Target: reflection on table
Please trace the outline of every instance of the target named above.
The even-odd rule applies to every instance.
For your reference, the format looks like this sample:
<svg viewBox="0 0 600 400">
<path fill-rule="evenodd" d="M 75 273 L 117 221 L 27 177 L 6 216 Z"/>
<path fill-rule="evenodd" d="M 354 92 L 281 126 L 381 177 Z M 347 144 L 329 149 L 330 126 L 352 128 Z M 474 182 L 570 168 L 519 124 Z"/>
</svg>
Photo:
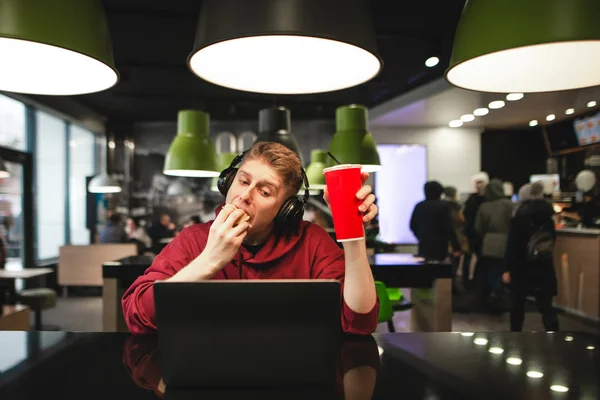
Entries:
<svg viewBox="0 0 600 400">
<path fill-rule="evenodd" d="M 399 399 L 543 399 L 551 398 L 596 399 L 600 397 L 600 344 L 597 337 L 576 333 L 434 333 L 380 334 L 364 338 L 345 335 L 338 360 L 338 379 L 334 388 L 294 387 L 283 390 L 275 388 L 211 389 L 199 387 L 184 391 L 161 386 L 160 353 L 155 337 L 135 337 L 120 333 L 10 332 L 0 332 L 0 372 L 0 399 L 17 399 L 59 398 L 66 400 L 121 398 L 131 400 L 161 397 L 174 399 L 193 398 L 268 398 L 276 396 L 280 398 L 308 398 Z M 276 329 L 264 335 L 278 335 Z"/>
</svg>

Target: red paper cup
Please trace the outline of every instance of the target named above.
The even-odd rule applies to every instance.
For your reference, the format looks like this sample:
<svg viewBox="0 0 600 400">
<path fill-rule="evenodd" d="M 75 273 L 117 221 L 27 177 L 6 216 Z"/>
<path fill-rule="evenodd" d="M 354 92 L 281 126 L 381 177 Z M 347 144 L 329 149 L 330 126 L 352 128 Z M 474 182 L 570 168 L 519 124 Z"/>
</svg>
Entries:
<svg viewBox="0 0 600 400">
<path fill-rule="evenodd" d="M 329 199 L 334 225 L 337 242 L 360 240 L 364 240 L 364 230 L 362 220 L 363 214 L 359 211 L 359 207 L 362 202 L 355 196 L 362 186 L 361 171 L 362 166 L 359 164 L 343 164 L 332 167 L 323 170 L 329 195 Z"/>
</svg>

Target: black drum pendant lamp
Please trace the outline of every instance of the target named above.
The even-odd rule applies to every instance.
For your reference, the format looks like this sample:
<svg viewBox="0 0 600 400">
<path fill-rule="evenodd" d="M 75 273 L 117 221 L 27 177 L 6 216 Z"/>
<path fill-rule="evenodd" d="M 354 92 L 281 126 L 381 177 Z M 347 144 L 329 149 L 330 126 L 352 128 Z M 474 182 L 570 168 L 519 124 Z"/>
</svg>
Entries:
<svg viewBox="0 0 600 400">
<path fill-rule="evenodd" d="M 202 6 L 193 49 L 188 59 L 188 67 L 202 79 L 221 86 L 244 91 L 277 94 L 297 94 L 327 92 L 359 85 L 375 77 L 382 68 L 382 62 L 377 53 L 374 30 L 368 0 L 204 0 Z"/>
<path fill-rule="evenodd" d="M 269 141 L 281 143 L 297 154 L 301 161 L 303 160 L 297 144 L 291 133 L 291 121 L 290 110 L 284 107 L 273 107 L 265 109 L 259 111 L 259 124 L 257 141 Z"/>
</svg>

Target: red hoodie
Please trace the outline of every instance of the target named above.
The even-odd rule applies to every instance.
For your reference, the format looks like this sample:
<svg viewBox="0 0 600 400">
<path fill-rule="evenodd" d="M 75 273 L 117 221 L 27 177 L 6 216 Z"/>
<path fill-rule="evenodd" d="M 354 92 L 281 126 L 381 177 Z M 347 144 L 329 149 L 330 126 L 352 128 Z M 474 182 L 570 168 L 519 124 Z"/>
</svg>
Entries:
<svg viewBox="0 0 600 400">
<path fill-rule="evenodd" d="M 336 279 L 342 283 L 342 295 L 345 270 L 345 262 L 343 250 L 338 247 L 325 230 L 314 224 L 302 221 L 297 234 L 285 236 L 270 235 L 262 248 L 254 255 L 241 245 L 233 260 L 220 271 L 214 275 L 212 279 Z M 212 221 L 187 227 L 171 241 L 155 259 L 151 266 L 128 288 L 122 299 L 122 306 L 126 322 L 132 334 L 144 334 L 156 331 L 156 326 L 153 287 L 155 281 L 168 279 L 190 263 L 204 250 Z M 378 323 L 379 301 L 370 312 L 363 314 L 352 311 L 342 299 L 341 325 L 344 332 L 367 335 L 374 331 Z"/>
</svg>

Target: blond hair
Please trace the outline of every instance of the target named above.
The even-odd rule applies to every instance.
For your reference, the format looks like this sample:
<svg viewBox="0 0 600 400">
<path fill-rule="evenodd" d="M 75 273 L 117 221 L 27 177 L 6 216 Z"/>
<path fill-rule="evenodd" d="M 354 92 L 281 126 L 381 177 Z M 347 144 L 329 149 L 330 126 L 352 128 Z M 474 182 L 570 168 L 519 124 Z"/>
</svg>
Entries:
<svg viewBox="0 0 600 400">
<path fill-rule="evenodd" d="M 249 160 L 259 160 L 264 162 L 271 166 L 278 173 L 282 179 L 285 187 L 290 191 L 290 196 L 297 194 L 303 184 L 302 171 L 302 164 L 297 154 L 285 146 L 276 142 L 261 141 L 254 143 L 250 149 L 246 152 L 242 161 L 242 165 Z"/>
</svg>

